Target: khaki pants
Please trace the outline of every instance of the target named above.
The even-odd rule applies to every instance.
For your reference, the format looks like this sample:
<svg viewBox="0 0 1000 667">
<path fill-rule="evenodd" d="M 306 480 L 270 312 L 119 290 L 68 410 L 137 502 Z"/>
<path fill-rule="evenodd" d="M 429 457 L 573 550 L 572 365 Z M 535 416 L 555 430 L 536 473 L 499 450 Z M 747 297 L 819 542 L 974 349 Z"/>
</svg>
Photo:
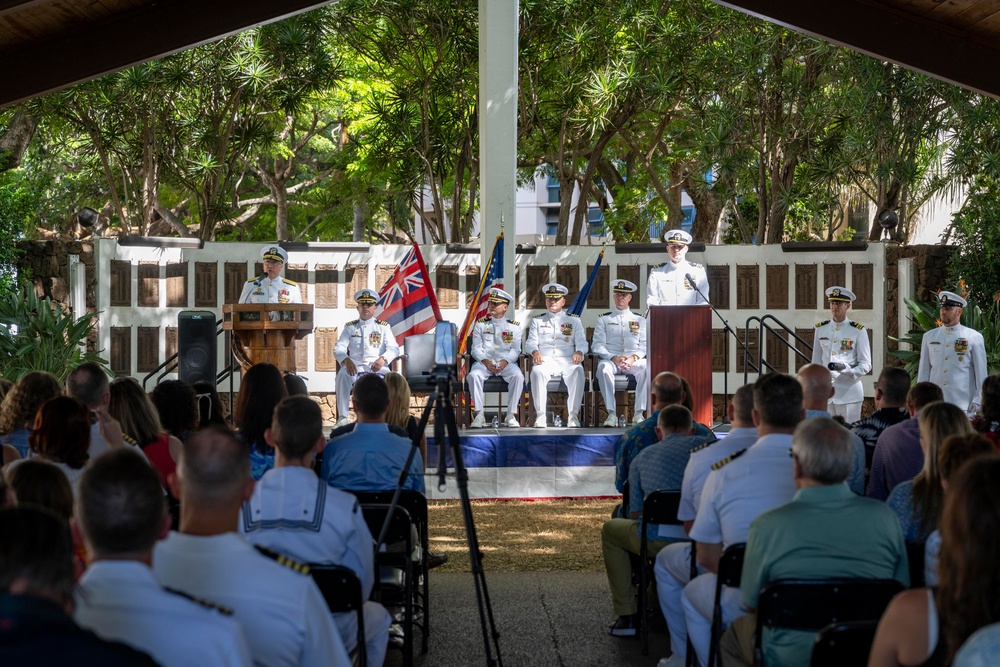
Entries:
<svg viewBox="0 0 1000 667">
<path fill-rule="evenodd" d="M 619 616 L 625 616 L 635 614 L 637 610 L 637 597 L 632 584 L 632 573 L 629 553 L 639 554 L 641 545 L 638 533 L 639 521 L 627 519 L 610 519 L 604 523 L 602 530 L 602 547 L 605 565 L 613 602 L 614 613 Z M 652 557 L 670 542 L 664 541 L 647 541 L 648 554 Z"/>
<path fill-rule="evenodd" d="M 720 654 L 723 667 L 752 667 L 754 659 L 754 647 L 756 624 L 757 617 L 755 613 L 736 617 L 724 633 L 720 641 Z"/>
</svg>

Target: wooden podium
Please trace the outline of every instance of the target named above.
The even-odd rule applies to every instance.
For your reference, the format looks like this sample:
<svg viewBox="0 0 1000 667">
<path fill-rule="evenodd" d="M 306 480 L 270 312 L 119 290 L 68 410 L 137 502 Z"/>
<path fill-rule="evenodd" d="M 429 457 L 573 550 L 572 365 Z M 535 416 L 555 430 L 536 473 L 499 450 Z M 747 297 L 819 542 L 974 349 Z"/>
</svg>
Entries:
<svg viewBox="0 0 1000 667">
<path fill-rule="evenodd" d="M 695 420 L 710 427 L 713 422 L 712 372 L 712 349 L 711 308 L 706 305 L 686 305 L 682 306 L 651 306 L 648 313 L 647 330 L 647 352 L 651 381 L 659 372 L 670 371 L 686 379 L 690 386 L 694 408 L 693 415 Z"/>
<path fill-rule="evenodd" d="M 294 341 L 303 338 L 313 331 L 313 304 L 226 304 L 223 308 L 223 328 L 233 334 L 233 352 L 245 371 L 253 364 L 267 362 L 276 365 L 280 371 L 296 372 Z"/>
</svg>

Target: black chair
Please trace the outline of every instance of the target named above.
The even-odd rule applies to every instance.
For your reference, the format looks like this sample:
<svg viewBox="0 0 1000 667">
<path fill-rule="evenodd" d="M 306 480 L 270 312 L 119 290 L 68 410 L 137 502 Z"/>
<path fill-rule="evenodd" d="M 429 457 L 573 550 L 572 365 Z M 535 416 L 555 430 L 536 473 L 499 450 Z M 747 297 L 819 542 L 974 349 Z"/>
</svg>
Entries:
<svg viewBox="0 0 1000 667">
<path fill-rule="evenodd" d="M 361 582 L 353 571 L 343 566 L 330 564 L 309 564 L 309 571 L 321 592 L 331 613 L 355 612 L 357 616 L 357 644 L 354 654 L 356 664 L 363 666 L 367 664 L 367 659 L 363 609 L 364 599 Z"/>
<path fill-rule="evenodd" d="M 925 571 L 924 567 L 925 563 L 925 542 L 909 542 L 905 544 L 907 553 L 910 582 L 910 588 L 920 588 L 925 586 Z"/>
<path fill-rule="evenodd" d="M 376 564 L 379 570 L 373 597 L 387 608 L 403 608 L 403 667 L 413 667 L 413 653 L 414 598 L 412 553 L 413 549 L 412 530 L 413 523 L 406 509 L 398 505 L 390 516 L 390 504 L 362 504 L 362 510 L 370 531 L 377 539 L 387 518 L 391 516 L 388 525 L 385 542 L 391 549 L 382 548 L 375 555 Z"/>
<path fill-rule="evenodd" d="M 734 587 L 740 587 L 743 563 L 746 547 L 746 543 L 736 543 L 726 548 L 721 557 L 718 566 L 716 586 L 711 624 L 711 630 L 708 666 L 713 667 L 722 663 L 718 648 L 722 633 L 722 621 L 721 598 L 723 586 Z"/>
<path fill-rule="evenodd" d="M 680 502 L 681 491 L 658 490 L 650 493 L 644 498 L 642 516 L 640 523 L 639 584 L 638 602 L 640 616 L 640 631 L 643 656 L 648 654 L 648 612 L 647 589 L 649 582 L 649 575 L 653 564 L 648 551 L 647 528 L 648 524 L 655 524 L 677 526 L 683 526 L 683 521 L 677 520 L 677 513 Z M 692 550 L 692 562 L 695 557 Z"/>
<path fill-rule="evenodd" d="M 877 621 L 853 621 L 828 625 L 820 631 L 813 646 L 810 667 L 842 667 L 852 665 L 863 665 L 867 664 L 878 623 Z"/>
<path fill-rule="evenodd" d="M 811 580 L 785 579 L 766 584 L 761 591 L 758 601 L 754 656 L 754 667 L 761 667 L 765 664 L 762 637 L 764 627 L 818 632 L 830 624 L 848 621 L 878 621 L 891 599 L 904 588 L 898 581 L 890 579 L 825 579 Z"/>
<path fill-rule="evenodd" d="M 414 586 L 415 605 L 421 619 L 414 622 L 421 630 L 422 636 L 421 653 L 427 653 L 430 630 L 429 595 L 429 583 L 427 555 L 429 550 L 428 519 L 428 508 L 426 496 L 418 491 L 412 490 L 402 490 L 397 504 L 406 510 L 417 531 L 418 539 L 421 551 L 421 558 L 419 564 L 419 586 Z M 395 490 L 377 491 L 351 491 L 362 505 L 390 505 Z M 378 538 L 379 532 L 373 529 L 372 534 L 374 539 Z"/>
</svg>

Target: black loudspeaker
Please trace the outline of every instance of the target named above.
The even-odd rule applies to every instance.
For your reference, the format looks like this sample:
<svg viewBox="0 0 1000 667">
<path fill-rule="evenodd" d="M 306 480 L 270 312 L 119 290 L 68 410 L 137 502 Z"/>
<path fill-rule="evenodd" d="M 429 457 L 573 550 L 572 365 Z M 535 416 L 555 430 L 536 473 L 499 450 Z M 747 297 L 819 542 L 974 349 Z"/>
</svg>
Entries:
<svg viewBox="0 0 1000 667">
<path fill-rule="evenodd" d="M 180 380 L 189 384 L 204 381 L 216 386 L 217 359 L 216 315 L 210 311 L 182 311 L 178 316 L 178 375 Z"/>
</svg>

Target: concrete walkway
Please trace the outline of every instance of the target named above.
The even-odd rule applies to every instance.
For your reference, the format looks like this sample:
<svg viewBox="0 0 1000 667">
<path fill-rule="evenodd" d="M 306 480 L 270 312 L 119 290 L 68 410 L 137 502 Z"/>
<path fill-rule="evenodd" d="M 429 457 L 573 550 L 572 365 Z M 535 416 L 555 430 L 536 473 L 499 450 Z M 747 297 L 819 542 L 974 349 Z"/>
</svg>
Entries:
<svg viewBox="0 0 1000 667">
<path fill-rule="evenodd" d="M 662 621 L 651 626 L 649 655 L 643 657 L 639 639 L 611 637 L 605 630 L 614 619 L 605 573 L 491 573 L 487 571 L 486 582 L 489 590 L 503 664 L 508 667 L 527 666 L 605 667 L 611 665 L 653 666 L 667 654 L 669 641 Z M 428 654 L 420 655 L 420 633 L 415 633 L 414 665 L 430 667 L 466 667 L 486 664 L 476 600 L 473 576 L 469 573 L 439 573 L 431 572 L 431 631 Z M 390 648 L 386 665 L 402 665 L 400 651 Z"/>
</svg>

